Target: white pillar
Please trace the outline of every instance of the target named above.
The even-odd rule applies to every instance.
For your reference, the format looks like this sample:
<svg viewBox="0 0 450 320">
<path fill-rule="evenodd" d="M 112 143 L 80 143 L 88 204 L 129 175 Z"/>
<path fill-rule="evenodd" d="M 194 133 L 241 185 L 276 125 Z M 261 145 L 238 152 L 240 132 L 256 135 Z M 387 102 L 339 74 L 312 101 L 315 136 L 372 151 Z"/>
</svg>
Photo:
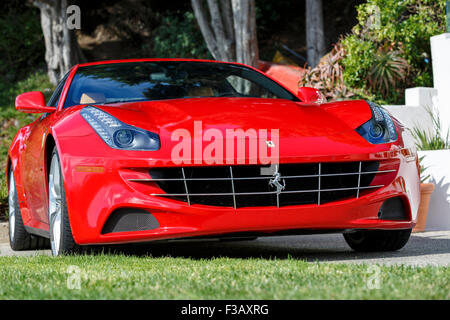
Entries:
<svg viewBox="0 0 450 320">
<path fill-rule="evenodd" d="M 437 108 L 439 112 L 442 128 L 442 133 L 445 138 L 445 136 L 450 127 L 450 33 L 446 33 L 431 37 L 431 46 L 433 70 L 434 88 L 438 90 Z"/>
<path fill-rule="evenodd" d="M 422 87 L 416 87 L 412 88 L 405 89 L 405 106 L 420 106 L 426 109 L 428 108 L 432 108 L 438 93 L 436 89 L 432 88 Z"/>
</svg>

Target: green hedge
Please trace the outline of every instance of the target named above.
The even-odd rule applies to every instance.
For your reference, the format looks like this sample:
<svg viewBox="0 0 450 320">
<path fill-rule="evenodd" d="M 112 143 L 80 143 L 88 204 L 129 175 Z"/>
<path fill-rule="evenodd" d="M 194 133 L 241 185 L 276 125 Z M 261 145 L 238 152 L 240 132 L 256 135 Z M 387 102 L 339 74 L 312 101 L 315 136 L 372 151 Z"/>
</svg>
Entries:
<svg viewBox="0 0 450 320">
<path fill-rule="evenodd" d="M 37 65 L 45 65 L 44 57 L 45 53 L 45 48 L 43 36 L 40 24 L 39 13 L 39 9 L 30 7 L 27 7 L 19 9 L 10 9 L 8 13 L 0 14 L 0 77 L 8 81 L 15 81 L 25 76 L 30 70 L 34 70 Z"/>
<path fill-rule="evenodd" d="M 164 58 L 211 58 L 193 13 L 188 11 L 181 15 L 178 13 L 172 13 L 162 16 L 160 25 L 154 30 L 153 37 L 153 52 L 154 56 Z"/>
</svg>

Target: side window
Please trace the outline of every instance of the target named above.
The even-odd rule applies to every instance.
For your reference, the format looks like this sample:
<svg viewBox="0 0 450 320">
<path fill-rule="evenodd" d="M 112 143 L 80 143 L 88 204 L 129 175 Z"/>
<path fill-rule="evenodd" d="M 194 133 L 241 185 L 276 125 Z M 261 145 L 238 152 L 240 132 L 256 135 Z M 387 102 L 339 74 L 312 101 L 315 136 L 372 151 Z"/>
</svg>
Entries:
<svg viewBox="0 0 450 320">
<path fill-rule="evenodd" d="M 64 85 L 69 74 L 69 71 L 58 84 L 56 88 L 48 102 L 47 105 L 48 106 L 56 107 L 58 104 L 61 94 L 62 91 L 64 87 Z"/>
</svg>

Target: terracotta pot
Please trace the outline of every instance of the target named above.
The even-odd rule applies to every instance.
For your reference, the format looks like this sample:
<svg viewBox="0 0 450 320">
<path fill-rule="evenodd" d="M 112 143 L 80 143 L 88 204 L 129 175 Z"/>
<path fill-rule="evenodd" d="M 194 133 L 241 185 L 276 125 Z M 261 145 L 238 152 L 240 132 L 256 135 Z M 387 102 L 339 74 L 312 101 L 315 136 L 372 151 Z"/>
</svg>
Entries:
<svg viewBox="0 0 450 320">
<path fill-rule="evenodd" d="M 417 223 L 414 229 L 413 228 L 413 232 L 421 232 L 425 231 L 426 226 L 426 222 L 429 206 L 430 199 L 433 192 L 435 188 L 435 185 L 431 183 L 421 183 L 420 187 L 421 191 L 421 197 L 417 218 Z"/>
</svg>

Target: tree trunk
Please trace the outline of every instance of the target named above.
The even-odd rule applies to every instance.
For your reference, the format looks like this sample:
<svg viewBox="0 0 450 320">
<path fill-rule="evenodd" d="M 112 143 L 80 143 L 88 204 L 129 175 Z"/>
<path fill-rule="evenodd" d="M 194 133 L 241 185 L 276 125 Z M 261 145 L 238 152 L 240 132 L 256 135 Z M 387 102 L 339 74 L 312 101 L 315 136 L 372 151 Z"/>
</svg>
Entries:
<svg viewBox="0 0 450 320">
<path fill-rule="evenodd" d="M 323 19 L 322 0 L 306 0 L 306 33 L 307 53 L 307 57 L 308 63 L 311 67 L 315 67 L 319 62 L 321 58 L 325 53 L 325 45 L 324 30 Z"/>
<path fill-rule="evenodd" d="M 41 0 L 33 2 L 40 10 L 41 16 L 41 25 L 44 37 L 46 51 L 45 58 L 47 64 L 49 80 L 56 85 L 61 78 L 65 75 L 72 66 L 85 60 L 77 41 L 74 31 L 67 28 L 67 0 Z"/>
<path fill-rule="evenodd" d="M 257 41 L 255 7 L 255 1 L 245 0 L 231 0 L 233 12 L 235 37 L 236 39 L 236 61 L 252 66 L 257 67 L 259 54 L 258 50 Z"/>
<path fill-rule="evenodd" d="M 254 66 L 257 66 L 258 60 L 258 52 L 256 28 L 255 5 L 255 0 L 207 0 L 208 8 L 208 12 L 203 5 L 202 0 L 191 0 L 193 10 L 205 41 L 210 52 L 216 60 L 228 61 L 230 62 L 234 61 Z"/>
</svg>

